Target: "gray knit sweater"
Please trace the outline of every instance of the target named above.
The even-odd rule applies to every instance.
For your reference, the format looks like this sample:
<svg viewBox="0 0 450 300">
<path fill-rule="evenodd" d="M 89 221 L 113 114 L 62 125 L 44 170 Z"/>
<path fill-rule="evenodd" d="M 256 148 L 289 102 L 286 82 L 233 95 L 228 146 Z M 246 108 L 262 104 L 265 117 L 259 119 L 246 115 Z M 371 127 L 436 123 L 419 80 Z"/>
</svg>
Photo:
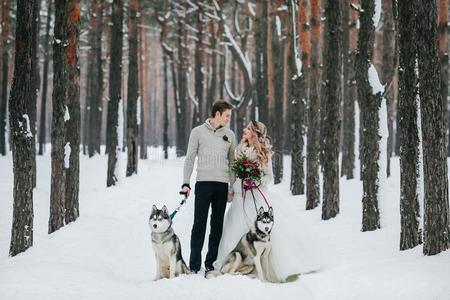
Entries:
<svg viewBox="0 0 450 300">
<path fill-rule="evenodd" d="M 207 119 L 204 124 L 198 126 L 191 130 L 186 157 L 184 164 L 184 184 L 190 184 L 190 179 L 194 166 L 195 158 L 198 157 L 197 166 L 197 181 L 214 181 L 226 183 L 230 183 L 230 189 L 235 180 L 235 176 L 230 171 L 230 167 L 235 159 L 235 136 L 232 130 L 226 127 L 222 127 L 215 129 L 210 123 L 210 119 Z"/>
</svg>

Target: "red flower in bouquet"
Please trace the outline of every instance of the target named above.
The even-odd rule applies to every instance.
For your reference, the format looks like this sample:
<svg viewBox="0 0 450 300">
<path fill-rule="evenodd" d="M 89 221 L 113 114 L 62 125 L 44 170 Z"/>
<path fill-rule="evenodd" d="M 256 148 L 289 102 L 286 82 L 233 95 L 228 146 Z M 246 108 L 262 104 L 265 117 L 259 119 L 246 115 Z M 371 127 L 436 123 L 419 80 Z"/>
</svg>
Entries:
<svg viewBox="0 0 450 300">
<path fill-rule="evenodd" d="M 260 185 L 262 176 L 263 175 L 261 169 L 259 165 L 256 161 L 249 160 L 247 157 L 243 156 L 235 161 L 230 169 L 236 174 L 236 176 L 242 180 L 243 188 L 246 189 L 251 189 L 256 187 Z"/>
</svg>

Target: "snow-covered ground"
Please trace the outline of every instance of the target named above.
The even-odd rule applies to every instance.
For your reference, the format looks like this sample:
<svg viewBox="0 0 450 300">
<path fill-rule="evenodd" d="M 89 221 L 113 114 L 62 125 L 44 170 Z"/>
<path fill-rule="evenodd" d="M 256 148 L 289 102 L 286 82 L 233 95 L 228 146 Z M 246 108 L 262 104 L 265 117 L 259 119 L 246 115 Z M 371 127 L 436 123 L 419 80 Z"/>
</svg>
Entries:
<svg viewBox="0 0 450 300">
<path fill-rule="evenodd" d="M 52 235 L 47 234 L 50 182 L 50 156 L 37 157 L 38 185 L 34 193 L 34 247 L 14 258 L 8 257 L 12 217 L 12 194 L 13 180 L 11 156 L 0 158 L 0 299 L 184 299 L 421 299 L 450 299 L 450 250 L 432 257 L 422 256 L 422 247 L 403 252 L 399 251 L 400 220 L 399 213 L 399 159 L 393 159 L 392 177 L 387 180 L 386 194 L 380 206 L 382 214 L 381 229 L 375 232 L 360 232 L 362 184 L 357 180 L 341 180 L 341 213 L 333 220 L 321 221 L 321 208 L 305 212 L 305 196 L 290 196 L 289 187 L 289 157 L 286 158 L 286 177 L 282 184 L 273 187 L 275 192 L 292 206 L 293 227 L 299 219 L 305 228 L 299 228 L 299 232 L 314 232 L 314 235 L 306 235 L 305 244 L 311 244 L 318 248 L 311 260 L 319 261 L 320 265 L 316 272 L 304 275 L 296 282 L 283 284 L 271 284 L 240 276 L 223 276 L 208 280 L 200 274 L 153 282 L 155 264 L 147 221 L 152 205 L 166 204 L 172 211 L 180 201 L 178 191 L 181 183 L 183 160 L 174 158 L 165 161 L 160 150 L 153 150 L 151 159 L 139 162 L 139 175 L 131 178 L 122 178 L 118 186 L 106 189 L 106 156 L 89 159 L 81 155 L 80 218 Z M 190 233 L 193 217 L 193 198 L 191 198 L 174 219 L 174 227 L 181 240 L 184 258 L 188 262 Z M 124 175 L 126 160 L 122 156 L 120 166 Z"/>
</svg>

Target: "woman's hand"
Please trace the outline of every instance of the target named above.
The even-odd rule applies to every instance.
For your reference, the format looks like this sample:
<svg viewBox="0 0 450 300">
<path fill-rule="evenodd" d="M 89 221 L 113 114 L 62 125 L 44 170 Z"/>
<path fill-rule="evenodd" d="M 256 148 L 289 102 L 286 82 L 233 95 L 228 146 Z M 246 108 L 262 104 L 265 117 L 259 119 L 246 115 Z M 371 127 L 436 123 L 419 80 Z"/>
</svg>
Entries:
<svg viewBox="0 0 450 300">
<path fill-rule="evenodd" d="M 234 197 L 234 191 L 229 191 L 228 194 L 227 202 L 229 203 L 230 201 L 231 203 Z"/>
</svg>

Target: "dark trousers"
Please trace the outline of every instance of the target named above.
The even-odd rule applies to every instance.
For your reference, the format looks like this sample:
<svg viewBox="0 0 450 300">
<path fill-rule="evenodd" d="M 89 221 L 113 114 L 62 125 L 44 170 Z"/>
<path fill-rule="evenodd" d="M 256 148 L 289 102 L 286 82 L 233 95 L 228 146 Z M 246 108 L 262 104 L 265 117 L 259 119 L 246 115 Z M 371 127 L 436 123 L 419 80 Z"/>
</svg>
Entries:
<svg viewBox="0 0 450 300">
<path fill-rule="evenodd" d="M 191 271 L 196 271 L 200 269 L 201 265 L 201 252 L 203 247 L 209 211 L 210 205 L 212 209 L 210 224 L 210 231 L 208 249 L 205 262 L 205 268 L 212 268 L 213 262 L 217 259 L 219 243 L 222 235 L 224 214 L 226 208 L 228 189 L 228 183 L 209 181 L 202 181 L 195 184 L 195 199 L 194 222 L 191 234 L 191 244 L 190 267 Z"/>
</svg>

